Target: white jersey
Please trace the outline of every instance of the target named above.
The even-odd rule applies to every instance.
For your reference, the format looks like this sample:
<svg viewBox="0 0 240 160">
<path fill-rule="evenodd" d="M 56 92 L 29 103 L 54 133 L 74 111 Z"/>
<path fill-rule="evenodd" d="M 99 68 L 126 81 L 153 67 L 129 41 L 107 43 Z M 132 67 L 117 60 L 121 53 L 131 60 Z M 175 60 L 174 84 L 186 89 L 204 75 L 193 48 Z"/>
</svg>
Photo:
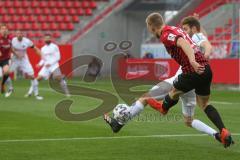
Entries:
<svg viewBox="0 0 240 160">
<path fill-rule="evenodd" d="M 56 44 L 52 43 L 51 42 L 48 46 L 47 44 L 42 47 L 41 50 L 42 57 L 40 58 L 42 58 L 40 62 L 40 65 L 44 65 L 42 66 L 49 65 L 58 65 L 58 63 L 60 59 L 60 53 L 59 48 Z"/>
<path fill-rule="evenodd" d="M 39 64 L 43 66 L 39 72 L 38 75 L 46 79 L 48 79 L 53 73 L 56 77 L 56 75 L 61 75 L 61 72 L 59 66 L 60 54 L 59 48 L 56 44 L 50 43 L 48 46 L 47 44 L 41 48 L 41 53 L 42 58 Z M 49 65 L 51 66 L 46 66 Z"/>
<path fill-rule="evenodd" d="M 201 43 L 208 40 L 206 36 L 205 37 L 203 33 L 197 33 L 192 36 L 192 40 L 198 45 L 196 46 L 199 46 L 202 52 L 203 53 L 204 53 L 204 49 L 201 47 Z"/>
<path fill-rule="evenodd" d="M 28 58 L 27 53 L 27 48 L 32 47 L 34 46 L 33 42 L 29 39 L 25 37 L 24 36 L 20 42 L 17 38 L 18 37 L 14 37 L 12 40 L 12 46 L 15 51 L 20 57 L 24 58 Z M 15 58 L 17 57 L 15 56 L 14 56 Z"/>
</svg>

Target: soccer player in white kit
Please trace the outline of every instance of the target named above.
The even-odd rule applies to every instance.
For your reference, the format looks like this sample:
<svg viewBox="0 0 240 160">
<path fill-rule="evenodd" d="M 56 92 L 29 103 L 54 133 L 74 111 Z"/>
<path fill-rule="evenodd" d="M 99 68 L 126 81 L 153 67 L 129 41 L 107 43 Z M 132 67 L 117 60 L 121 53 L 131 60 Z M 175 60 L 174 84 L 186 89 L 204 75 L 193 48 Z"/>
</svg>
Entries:
<svg viewBox="0 0 240 160">
<path fill-rule="evenodd" d="M 45 44 L 41 49 L 41 60 L 38 64 L 37 66 L 40 67 L 42 67 L 38 74 L 37 80 L 39 81 L 43 79 L 47 79 L 52 78 L 58 81 L 59 82 L 62 89 L 67 97 L 69 97 L 70 96 L 68 88 L 63 76 L 61 72 L 59 67 L 60 55 L 60 51 L 58 46 L 51 41 L 51 36 L 50 34 L 46 34 L 44 38 Z"/>
<path fill-rule="evenodd" d="M 182 112 L 184 117 L 185 123 L 187 126 L 192 127 L 199 131 L 207 134 L 214 137 L 214 138 L 220 142 L 221 142 L 220 138 L 220 134 L 214 129 L 207 125 L 201 121 L 193 118 L 196 105 L 196 95 L 194 91 L 195 90 L 193 90 L 186 93 L 180 97 L 182 102 Z M 147 103 L 147 101 L 146 103 L 148 97 L 153 97 L 156 99 L 160 100 L 164 98 L 172 88 L 174 79 L 177 79 L 178 75 L 182 73 L 181 66 L 174 76 L 161 82 L 155 86 L 145 95 L 144 95 L 140 98 L 131 106 L 129 110 L 125 111 L 130 113 L 130 115 L 129 119 L 131 119 L 138 115 L 139 113 L 143 111 L 144 107 Z M 183 19 L 182 24 L 183 29 L 189 34 L 192 39 L 200 48 L 204 49 L 204 56 L 208 58 L 210 54 L 212 49 L 211 45 L 205 36 L 200 31 L 200 23 L 192 25 L 191 26 L 192 22 L 186 22 L 186 19 L 191 19 L 196 17 L 187 17 Z M 120 122 L 106 114 L 105 116 L 104 114 L 104 119 L 110 126 L 113 131 L 113 132 L 117 132 L 126 124 Z M 192 20 L 195 22 L 196 19 Z"/>
<path fill-rule="evenodd" d="M 40 50 L 35 46 L 31 40 L 23 36 L 23 34 L 21 31 L 17 31 L 16 33 L 16 37 L 13 38 L 11 44 L 12 42 L 12 48 L 13 56 L 11 59 L 10 72 L 14 72 L 14 71 L 18 70 L 22 71 L 26 78 L 31 80 L 31 86 L 28 92 L 25 96 L 26 97 L 27 97 L 32 94 L 33 91 L 37 100 L 41 100 L 43 98 L 42 97 L 38 95 L 38 82 L 34 77 L 34 71 L 28 57 L 27 53 L 27 49 L 29 48 L 33 48 L 38 55 L 40 55 Z M 9 88 L 6 94 L 5 93 L 5 97 L 9 97 L 12 93 L 13 92 L 13 88 L 11 80 L 11 78 L 10 77 L 7 81 L 7 83 Z"/>
</svg>

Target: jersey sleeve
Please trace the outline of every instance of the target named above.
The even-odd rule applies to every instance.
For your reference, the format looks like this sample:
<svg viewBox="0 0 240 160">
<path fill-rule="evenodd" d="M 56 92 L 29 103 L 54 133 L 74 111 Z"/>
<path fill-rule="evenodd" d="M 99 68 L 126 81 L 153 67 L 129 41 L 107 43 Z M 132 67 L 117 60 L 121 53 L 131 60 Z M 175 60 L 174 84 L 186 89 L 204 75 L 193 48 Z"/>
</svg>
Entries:
<svg viewBox="0 0 240 160">
<path fill-rule="evenodd" d="M 207 38 L 202 34 L 194 34 L 192 37 L 193 42 L 197 44 L 199 46 L 200 46 L 202 42 L 207 41 Z"/>
<path fill-rule="evenodd" d="M 177 39 L 181 37 L 182 37 L 184 36 L 180 33 L 174 30 L 168 30 L 170 31 L 166 31 L 165 34 L 164 32 L 162 38 L 161 39 L 162 43 L 167 46 L 176 46 L 177 44 Z"/>
<path fill-rule="evenodd" d="M 26 39 L 26 44 L 27 42 L 28 47 L 34 47 L 34 46 L 33 42 L 29 39 Z"/>
</svg>

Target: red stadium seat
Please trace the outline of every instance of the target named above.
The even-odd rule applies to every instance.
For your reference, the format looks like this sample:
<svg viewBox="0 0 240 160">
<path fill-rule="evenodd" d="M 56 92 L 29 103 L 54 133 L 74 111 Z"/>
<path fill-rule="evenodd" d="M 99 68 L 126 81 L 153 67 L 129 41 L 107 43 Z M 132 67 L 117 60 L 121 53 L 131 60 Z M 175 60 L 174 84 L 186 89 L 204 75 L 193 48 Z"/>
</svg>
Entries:
<svg viewBox="0 0 240 160">
<path fill-rule="evenodd" d="M 8 15 L 4 15 L 3 17 L 2 15 L 2 22 L 7 23 L 5 22 L 10 22 L 12 17 Z"/>
<path fill-rule="evenodd" d="M 8 8 L 11 7 L 13 7 L 13 1 L 11 1 L 7 0 L 7 2 L 6 0 L 4 6 Z"/>
<path fill-rule="evenodd" d="M 29 20 L 29 16 L 23 15 L 21 15 L 18 20 L 19 22 L 26 23 L 27 22 L 28 24 Z"/>
<path fill-rule="evenodd" d="M 67 15 L 65 15 L 63 19 L 63 22 L 71 22 L 71 17 Z"/>
<path fill-rule="evenodd" d="M 69 8 L 73 7 L 73 2 L 71 1 L 66 1 L 65 3 L 65 7 Z"/>
<path fill-rule="evenodd" d="M 51 13 L 50 9 L 48 8 L 43 8 L 43 14 L 48 15 Z"/>
<path fill-rule="evenodd" d="M 16 29 L 13 23 L 8 23 L 8 29 L 11 31 Z"/>
<path fill-rule="evenodd" d="M 63 8 L 60 9 L 60 14 L 62 15 L 66 15 L 67 13 L 67 9 Z"/>
<path fill-rule="evenodd" d="M 32 27 L 30 23 L 23 23 L 23 30 L 30 30 Z"/>
<path fill-rule="evenodd" d="M 46 20 L 46 22 L 54 22 L 55 21 L 55 17 L 52 15 L 47 15 Z"/>
<path fill-rule="evenodd" d="M 48 1 L 48 7 L 52 8 L 56 8 L 56 1 Z"/>
<path fill-rule="evenodd" d="M 37 20 L 39 22 L 45 22 L 46 20 L 46 16 L 40 15 L 38 15 Z"/>
<path fill-rule="evenodd" d="M 27 18 L 29 18 L 28 21 L 31 22 L 32 22 L 36 21 L 36 17 L 34 15 L 31 15 Z"/>
<path fill-rule="evenodd" d="M 67 30 L 74 30 L 74 25 L 72 23 L 68 23 L 67 26 Z"/>
<path fill-rule="evenodd" d="M 88 8 L 86 8 L 85 11 L 85 15 L 90 16 L 92 15 L 92 9 Z"/>
<path fill-rule="evenodd" d="M 49 26 L 48 23 L 42 23 L 41 25 L 41 29 L 44 30 L 49 30 Z"/>
<path fill-rule="evenodd" d="M 59 29 L 62 30 L 66 30 L 66 24 L 64 23 L 60 23 L 59 25 Z"/>
<path fill-rule="evenodd" d="M 82 8 L 78 8 L 77 11 L 77 15 L 83 16 L 84 14 L 84 10 Z"/>
<path fill-rule="evenodd" d="M 31 39 L 32 38 L 35 36 L 33 32 L 29 31 L 31 32 L 27 32 L 26 36 Z"/>
<path fill-rule="evenodd" d="M 219 27 L 215 28 L 215 33 L 218 34 L 222 33 L 223 32 L 223 28 Z"/>
<path fill-rule="evenodd" d="M 40 1 L 39 6 L 41 8 L 49 7 L 48 6 L 48 2 L 46 1 Z"/>
<path fill-rule="evenodd" d="M 89 5 L 88 1 L 82 1 L 81 5 L 83 9 L 84 8 L 88 8 L 89 6 Z"/>
<path fill-rule="evenodd" d="M 39 30 L 40 28 L 39 24 L 37 23 L 32 23 L 32 30 Z"/>
<path fill-rule="evenodd" d="M 21 8 L 16 8 L 16 14 L 20 15 L 25 14 L 25 9 Z"/>
<path fill-rule="evenodd" d="M 13 8 L 8 8 L 7 12 L 9 12 L 7 13 L 11 15 L 15 14 L 15 9 Z"/>
<path fill-rule="evenodd" d="M 32 2 L 31 0 L 31 4 L 30 4 L 32 8 L 40 7 L 39 6 L 38 1 L 33 0 Z"/>
<path fill-rule="evenodd" d="M 74 1 L 73 3 L 73 7 L 76 8 L 82 7 L 81 6 L 81 1 Z"/>
<path fill-rule="evenodd" d="M 33 12 L 34 11 L 30 8 L 26 8 L 25 11 L 26 15 L 31 15 Z"/>
<path fill-rule="evenodd" d="M 71 15 L 76 15 L 77 13 L 75 8 L 70 8 L 69 13 Z"/>
<path fill-rule="evenodd" d="M 21 2 L 17 0 L 13 1 L 13 7 L 16 8 L 22 7 L 22 2 Z"/>
<path fill-rule="evenodd" d="M 11 21 L 14 22 L 20 22 L 19 18 L 20 20 L 20 17 L 16 15 L 14 15 L 13 17 L 12 15 Z"/>
<path fill-rule="evenodd" d="M 55 38 L 60 38 L 61 36 L 61 32 L 57 31 L 55 32 L 54 32 L 52 36 Z"/>
<path fill-rule="evenodd" d="M 55 7 L 60 8 L 65 7 L 64 2 L 65 1 L 58 1 L 57 0 L 56 5 Z"/>
<path fill-rule="evenodd" d="M 4 14 L 5 13 L 5 9 L 2 7 L 0 7 L 0 14 Z"/>
<path fill-rule="evenodd" d="M 35 8 L 34 10 L 34 14 L 38 15 L 42 14 L 42 9 L 39 8 Z"/>
<path fill-rule="evenodd" d="M 54 22 L 50 23 L 50 27 L 49 25 L 50 30 L 57 30 L 58 28 L 58 24 Z"/>
<path fill-rule="evenodd" d="M 97 5 L 95 1 L 91 1 L 89 5 L 90 5 L 90 8 L 94 9 L 98 6 Z"/>
<path fill-rule="evenodd" d="M 23 30 L 24 28 L 23 23 L 16 23 L 14 24 L 15 30 Z"/>
<path fill-rule="evenodd" d="M 25 1 L 22 1 L 22 7 L 26 8 L 30 7 L 31 3 L 31 2 L 27 0 L 23 0 Z"/>
<path fill-rule="evenodd" d="M 72 15 L 72 20 L 74 23 L 78 23 L 79 21 L 79 16 L 75 15 L 73 17 Z"/>
<path fill-rule="evenodd" d="M 35 32 L 35 37 L 42 38 L 43 37 L 43 33 L 41 32 Z"/>
<path fill-rule="evenodd" d="M 55 21 L 58 22 L 62 22 L 63 19 L 61 15 L 57 15 L 55 18 Z"/>
<path fill-rule="evenodd" d="M 51 14 L 56 15 L 60 13 L 60 10 L 56 8 L 52 8 L 51 10 Z"/>
</svg>

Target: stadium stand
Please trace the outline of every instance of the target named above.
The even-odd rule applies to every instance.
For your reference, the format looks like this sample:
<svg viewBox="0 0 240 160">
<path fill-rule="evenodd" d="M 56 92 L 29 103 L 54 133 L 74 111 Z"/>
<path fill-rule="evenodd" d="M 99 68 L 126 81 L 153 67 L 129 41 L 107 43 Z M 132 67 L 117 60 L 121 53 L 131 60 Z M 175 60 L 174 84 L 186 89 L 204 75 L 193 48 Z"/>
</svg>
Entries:
<svg viewBox="0 0 240 160">
<path fill-rule="evenodd" d="M 39 31 L 44 32 L 52 33 L 56 41 L 61 37 L 62 33 L 67 31 L 70 32 L 75 29 L 75 24 L 81 23 L 82 19 L 87 19 L 84 17 L 89 17 L 94 16 L 95 12 L 93 11 L 98 10 L 98 5 L 104 2 L 108 4 L 108 0 L 67 0 L 63 1 L 51 0 L 38 1 L 22 0 L 21 1 L 17 0 L 0 0 L 0 22 L 6 23 L 11 31 L 16 30 L 21 30 L 25 31 L 28 36 L 38 43 L 40 42 L 39 36 L 41 36 L 42 34 L 39 35 Z"/>
</svg>

